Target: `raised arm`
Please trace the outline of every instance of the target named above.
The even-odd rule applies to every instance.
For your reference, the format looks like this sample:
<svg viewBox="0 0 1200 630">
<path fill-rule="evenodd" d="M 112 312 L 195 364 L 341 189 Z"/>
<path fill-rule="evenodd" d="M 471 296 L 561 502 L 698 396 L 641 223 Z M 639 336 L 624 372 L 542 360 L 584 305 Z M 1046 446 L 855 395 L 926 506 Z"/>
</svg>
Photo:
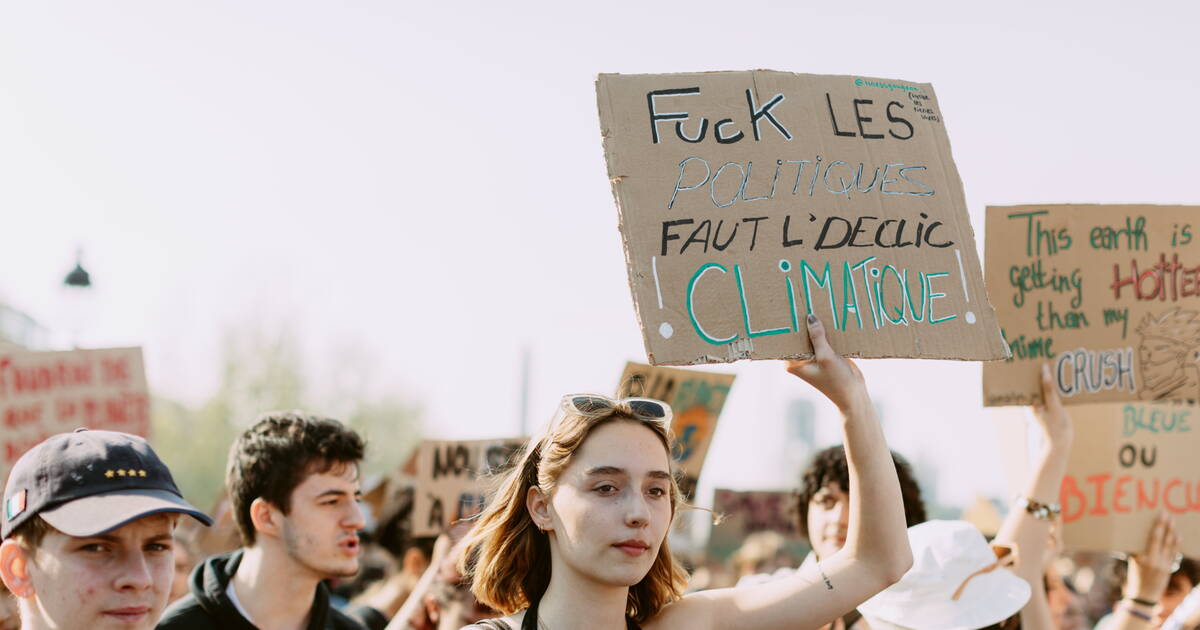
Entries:
<svg viewBox="0 0 1200 630">
<path fill-rule="evenodd" d="M 865 587 L 851 606 L 834 613 L 834 617 L 846 612 L 875 593 L 898 581 L 912 565 L 912 556 L 907 535 L 905 513 L 894 461 L 888 448 L 873 404 L 869 397 L 861 371 L 850 361 L 837 355 L 827 341 L 823 325 L 811 317 L 809 327 L 816 356 L 814 360 L 790 363 L 788 370 L 810 384 L 832 401 L 842 414 L 844 441 L 848 466 L 850 510 L 846 542 L 842 549 L 820 565 L 832 582 L 830 571 L 853 571 L 854 575 L 842 580 L 863 581 Z M 840 587 L 834 582 L 833 592 Z"/>
<path fill-rule="evenodd" d="M 823 326 L 814 316 L 809 317 L 808 326 L 815 356 L 813 360 L 789 363 L 788 371 L 809 383 L 835 404 L 841 412 L 849 476 L 849 518 L 846 544 L 839 552 L 792 577 L 754 586 L 698 592 L 666 608 L 646 629 L 659 628 L 738 628 L 742 630 L 792 630 L 821 627 L 853 609 L 859 604 L 900 579 L 912 564 L 902 498 L 894 463 L 858 367 L 837 354 L 828 343 Z"/>
<path fill-rule="evenodd" d="M 411 622 L 424 605 L 425 598 L 429 594 L 443 562 L 447 555 L 452 552 L 452 544 L 449 537 L 445 534 L 441 534 L 436 540 L 429 565 L 414 586 L 410 593 L 384 630 L 407 630 L 412 627 Z"/>
<path fill-rule="evenodd" d="M 1122 598 L 1114 611 L 1113 618 L 1104 630 L 1141 630 L 1151 627 L 1155 615 L 1159 612 L 1158 607 L 1169 583 L 1181 545 L 1181 541 L 1175 530 L 1174 523 L 1167 513 L 1163 511 L 1156 520 L 1150 532 L 1145 549 L 1129 559 L 1126 581 L 1122 590 Z"/>
<path fill-rule="evenodd" d="M 1025 630 L 1051 630 L 1054 626 L 1048 603 L 1043 579 L 1051 529 L 1055 517 L 1050 508 L 1039 510 L 1039 506 L 1054 506 L 1058 504 L 1059 492 L 1066 469 L 1073 433 L 1070 417 L 1062 404 L 1052 380 L 1048 365 L 1043 364 L 1041 372 L 1042 405 L 1033 409 L 1043 436 L 1044 447 L 1034 470 L 1024 489 L 1025 494 L 1015 500 L 994 540 L 995 543 L 1016 547 L 1018 559 L 1013 571 L 1031 585 L 1031 598 L 1021 612 L 1022 626 Z"/>
</svg>

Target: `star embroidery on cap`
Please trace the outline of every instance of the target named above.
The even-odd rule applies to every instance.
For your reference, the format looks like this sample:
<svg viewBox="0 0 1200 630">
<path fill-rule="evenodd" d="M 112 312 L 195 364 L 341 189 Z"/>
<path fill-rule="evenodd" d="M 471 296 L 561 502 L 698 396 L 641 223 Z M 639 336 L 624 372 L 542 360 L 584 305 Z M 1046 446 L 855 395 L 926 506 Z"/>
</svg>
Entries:
<svg viewBox="0 0 1200 630">
<path fill-rule="evenodd" d="M 146 477 L 146 471 L 144 470 L 138 470 L 138 476 L 141 477 Z"/>
<path fill-rule="evenodd" d="M 117 472 L 118 476 L 123 477 L 127 476 L 126 475 L 126 471 L 123 469 L 118 469 Z"/>
<path fill-rule="evenodd" d="M 110 469 L 111 470 L 107 470 L 104 474 L 106 478 L 113 478 L 114 476 L 114 471 Z"/>
</svg>

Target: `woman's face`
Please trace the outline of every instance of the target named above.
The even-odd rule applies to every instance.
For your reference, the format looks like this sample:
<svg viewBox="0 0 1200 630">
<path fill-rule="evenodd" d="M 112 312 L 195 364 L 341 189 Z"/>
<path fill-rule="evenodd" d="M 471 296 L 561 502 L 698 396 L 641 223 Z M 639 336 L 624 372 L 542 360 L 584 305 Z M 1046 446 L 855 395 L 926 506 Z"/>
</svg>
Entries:
<svg viewBox="0 0 1200 630">
<path fill-rule="evenodd" d="M 672 519 L 670 458 L 662 442 L 651 429 L 633 421 L 611 421 L 594 428 L 572 456 L 571 464 L 562 472 L 548 502 L 533 488 L 530 493 L 529 507 L 537 524 L 548 530 L 554 563 L 553 573 L 566 569 L 586 579 L 613 586 L 632 586 L 641 581 L 654 563 Z"/>
<path fill-rule="evenodd" d="M 1165 591 L 1154 611 L 1154 627 L 1159 627 L 1175 610 L 1195 585 L 1190 580 L 1187 575 L 1180 573 L 1172 575 Z"/>
<path fill-rule="evenodd" d="M 820 559 L 829 558 L 845 545 L 848 529 L 849 495 L 843 491 L 837 481 L 832 481 L 814 494 L 808 505 L 807 524 L 808 537 L 813 550 Z"/>
</svg>

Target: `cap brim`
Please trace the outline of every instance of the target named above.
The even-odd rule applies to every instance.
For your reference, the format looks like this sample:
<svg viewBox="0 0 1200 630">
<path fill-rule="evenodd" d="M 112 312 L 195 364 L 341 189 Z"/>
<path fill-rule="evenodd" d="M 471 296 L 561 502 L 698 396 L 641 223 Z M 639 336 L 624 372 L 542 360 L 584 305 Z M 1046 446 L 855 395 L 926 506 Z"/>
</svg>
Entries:
<svg viewBox="0 0 1200 630">
<path fill-rule="evenodd" d="M 212 519 L 174 493 L 164 490 L 140 489 L 130 489 L 85 497 L 71 501 L 55 508 L 41 511 L 40 516 L 54 528 L 69 536 L 84 537 L 100 535 L 147 516 L 163 513 L 179 513 L 189 515 L 207 526 L 212 526 Z"/>
<path fill-rule="evenodd" d="M 886 591 L 859 606 L 858 610 L 866 617 L 870 617 L 887 622 L 879 627 L 896 627 L 926 630 L 969 630 L 986 627 L 1000 622 L 1019 612 L 1029 600 L 1031 594 L 1029 584 L 1006 568 L 972 577 L 959 599 L 934 602 L 913 600 L 908 598 L 889 598 Z"/>
</svg>

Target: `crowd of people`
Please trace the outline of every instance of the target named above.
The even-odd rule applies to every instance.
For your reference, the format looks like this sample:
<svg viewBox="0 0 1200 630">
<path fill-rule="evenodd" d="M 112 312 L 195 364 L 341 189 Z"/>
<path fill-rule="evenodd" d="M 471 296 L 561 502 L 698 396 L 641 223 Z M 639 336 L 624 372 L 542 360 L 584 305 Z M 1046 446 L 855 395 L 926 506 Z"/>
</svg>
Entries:
<svg viewBox="0 0 1200 630">
<path fill-rule="evenodd" d="M 404 497 L 398 494 L 375 519 L 364 512 L 359 467 L 367 446 L 358 434 L 334 420 L 296 412 L 268 412 L 231 446 L 226 475 L 227 508 L 211 517 L 187 502 L 147 440 L 127 434 L 87 429 L 52 437 L 24 453 L 11 470 L 4 490 L 0 552 L 0 630 L 140 628 L 385 629 L 715 629 L 948 630 L 994 628 L 1119 630 L 1200 627 L 1200 577 L 1196 563 L 1180 555 L 1181 538 L 1167 513 L 1157 519 L 1143 550 L 1117 562 L 1106 554 L 1062 554 L 1057 499 L 1073 437 L 1072 423 L 1045 371 L 1036 415 L 1045 447 L 997 533 L 990 540 L 967 521 L 929 520 L 911 465 L 888 448 L 860 370 L 829 347 L 821 321 L 808 317 L 815 358 L 787 364 L 787 370 L 831 401 L 842 414 L 843 444 L 818 452 L 796 487 L 797 525 L 812 549 L 794 568 L 744 562 L 738 583 L 718 588 L 671 552 L 669 531 L 685 504 L 672 465 L 671 408 L 658 400 L 579 394 L 563 397 L 559 414 L 493 480 L 494 490 L 481 514 L 453 525 L 431 544 L 406 535 Z M 780 546 L 760 537 L 748 542 L 742 560 Z M 214 522 L 230 522 L 236 542 L 206 535 Z"/>
</svg>

